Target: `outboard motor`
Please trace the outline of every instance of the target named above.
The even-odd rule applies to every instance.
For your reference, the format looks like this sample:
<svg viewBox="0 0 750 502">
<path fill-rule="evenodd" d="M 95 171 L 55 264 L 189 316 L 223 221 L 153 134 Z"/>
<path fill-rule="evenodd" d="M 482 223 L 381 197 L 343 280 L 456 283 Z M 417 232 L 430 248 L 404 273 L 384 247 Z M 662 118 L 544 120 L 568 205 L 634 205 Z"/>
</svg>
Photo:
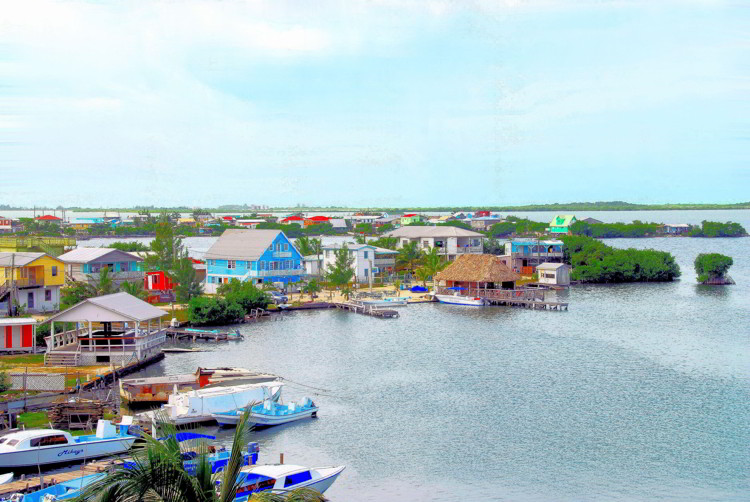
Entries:
<svg viewBox="0 0 750 502">
<path fill-rule="evenodd" d="M 248 449 L 249 459 L 250 465 L 256 465 L 258 460 L 259 450 L 259 444 L 256 442 L 249 442 L 248 445 Z"/>
</svg>

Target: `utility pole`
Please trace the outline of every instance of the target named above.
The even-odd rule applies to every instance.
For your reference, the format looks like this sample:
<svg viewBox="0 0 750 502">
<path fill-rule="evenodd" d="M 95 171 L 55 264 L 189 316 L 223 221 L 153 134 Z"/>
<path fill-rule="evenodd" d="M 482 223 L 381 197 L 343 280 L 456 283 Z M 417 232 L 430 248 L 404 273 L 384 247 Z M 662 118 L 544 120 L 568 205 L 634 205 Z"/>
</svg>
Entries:
<svg viewBox="0 0 750 502">
<path fill-rule="evenodd" d="M 9 317 L 13 316 L 12 308 L 13 308 L 14 288 L 15 284 L 14 283 L 15 276 L 14 269 L 14 263 L 15 253 L 11 253 L 11 266 L 10 270 L 11 272 L 11 276 L 9 285 L 8 298 L 8 313 Z"/>
</svg>

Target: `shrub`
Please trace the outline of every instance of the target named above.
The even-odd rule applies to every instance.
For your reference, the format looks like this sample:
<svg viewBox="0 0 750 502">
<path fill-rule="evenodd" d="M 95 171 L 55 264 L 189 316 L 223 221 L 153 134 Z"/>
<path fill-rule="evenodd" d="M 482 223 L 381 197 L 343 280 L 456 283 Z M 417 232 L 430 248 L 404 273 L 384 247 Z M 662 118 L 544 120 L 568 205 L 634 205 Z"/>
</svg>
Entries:
<svg viewBox="0 0 750 502">
<path fill-rule="evenodd" d="M 222 298 L 210 297 L 194 297 L 189 302 L 189 306 L 188 319 L 191 324 L 198 325 L 221 325 L 230 324 L 235 322 L 243 317 L 245 313 L 244 309 L 239 304 L 228 301 Z"/>
<path fill-rule="evenodd" d="M 10 379 L 7 373 L 3 371 L 4 372 L 0 372 L 0 392 L 4 392 L 11 389 L 12 388 L 12 384 Z"/>
<path fill-rule="evenodd" d="M 698 282 L 704 282 L 711 279 L 723 278 L 733 263 L 733 258 L 717 253 L 710 253 L 706 254 L 702 253 L 696 257 L 694 264 L 695 270 L 698 275 Z"/>
<path fill-rule="evenodd" d="M 272 301 L 269 294 L 259 289 L 250 282 L 242 282 L 236 279 L 232 279 L 229 283 L 222 284 L 217 291 L 218 295 L 222 296 L 227 302 L 239 305 L 243 310 L 243 315 L 249 313 L 251 309 L 266 308 Z"/>
<path fill-rule="evenodd" d="M 700 227 L 692 227 L 688 235 L 695 237 L 739 237 L 748 235 L 745 229 L 741 224 L 733 222 L 724 223 L 708 221 L 704 220 Z"/>
</svg>

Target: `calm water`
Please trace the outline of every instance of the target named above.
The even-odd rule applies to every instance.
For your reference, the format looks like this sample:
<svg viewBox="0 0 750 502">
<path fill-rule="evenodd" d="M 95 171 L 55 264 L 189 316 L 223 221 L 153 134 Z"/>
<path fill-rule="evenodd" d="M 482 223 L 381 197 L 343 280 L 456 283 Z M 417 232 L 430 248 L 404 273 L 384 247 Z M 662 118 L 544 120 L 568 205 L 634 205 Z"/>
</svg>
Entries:
<svg viewBox="0 0 750 502">
<path fill-rule="evenodd" d="M 750 492 L 750 239 L 614 239 L 607 243 L 621 247 L 649 247 L 672 251 L 683 269 L 683 279 L 674 283 L 607 286 L 578 286 L 557 295 L 571 304 L 569 312 L 537 312 L 508 308 L 476 308 L 427 304 L 404 307 L 398 320 L 380 320 L 337 311 L 295 312 L 281 321 L 242 326 L 246 340 L 209 348 L 210 352 L 169 356 L 143 374 L 191 372 L 198 366 L 237 365 L 270 372 L 326 390 L 321 392 L 288 386 L 287 399 L 311 395 L 322 408 L 319 419 L 258 433 L 262 461 L 274 462 L 283 451 L 288 462 L 309 465 L 346 464 L 347 469 L 328 493 L 334 501 L 431 500 L 579 501 L 584 500 L 749 500 Z M 731 274 L 739 285 L 730 287 L 698 287 L 691 263 L 699 252 L 720 251 L 735 258 Z"/>
</svg>

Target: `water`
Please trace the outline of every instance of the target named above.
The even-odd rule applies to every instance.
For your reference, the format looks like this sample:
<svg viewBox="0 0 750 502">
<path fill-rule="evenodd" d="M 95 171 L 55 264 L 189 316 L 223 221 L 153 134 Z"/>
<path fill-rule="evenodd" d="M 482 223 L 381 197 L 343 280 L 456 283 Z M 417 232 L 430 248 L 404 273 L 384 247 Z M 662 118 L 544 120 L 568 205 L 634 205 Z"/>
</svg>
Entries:
<svg viewBox="0 0 750 502">
<path fill-rule="evenodd" d="M 204 345 L 210 352 L 171 355 L 142 374 L 191 372 L 200 366 L 236 365 L 279 374 L 289 379 L 327 390 L 318 393 L 290 385 L 284 392 L 288 399 L 311 395 L 321 408 L 320 418 L 258 433 L 262 462 L 275 462 L 283 451 L 287 462 L 308 465 L 346 464 L 347 468 L 328 493 L 333 501 L 430 500 L 511 500 L 515 501 L 750 500 L 750 252 L 750 239 L 704 239 L 660 238 L 606 241 L 618 247 L 650 247 L 673 252 L 684 273 L 681 280 L 670 284 L 588 285 L 557 293 L 558 299 L 571 302 L 569 312 L 420 304 L 403 308 L 399 319 L 381 320 L 338 311 L 292 312 L 281 322 L 268 321 L 240 326 L 247 339 L 227 345 Z M 730 273 L 739 285 L 728 287 L 697 286 L 691 262 L 699 252 L 720 251 L 735 258 Z M 228 441 L 232 432 L 220 432 L 221 441 Z"/>
</svg>

